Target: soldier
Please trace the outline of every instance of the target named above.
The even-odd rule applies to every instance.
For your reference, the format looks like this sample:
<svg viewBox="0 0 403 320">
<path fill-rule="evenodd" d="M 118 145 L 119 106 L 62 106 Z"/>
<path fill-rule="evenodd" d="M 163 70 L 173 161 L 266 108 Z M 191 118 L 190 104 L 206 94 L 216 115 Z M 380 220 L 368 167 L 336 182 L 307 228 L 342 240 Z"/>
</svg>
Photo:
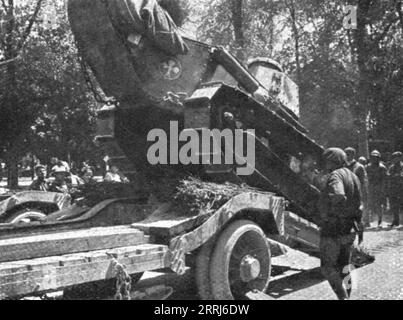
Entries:
<svg viewBox="0 0 403 320">
<path fill-rule="evenodd" d="M 69 164 L 65 161 L 60 160 L 56 157 L 52 157 L 54 158 L 51 158 L 52 172 L 54 172 L 56 168 L 64 167 L 69 172 L 70 172 L 70 168 Z"/>
<path fill-rule="evenodd" d="M 67 182 L 67 178 L 70 174 L 70 173 L 65 167 L 61 166 L 56 166 L 58 167 L 54 167 L 52 174 L 55 179 L 50 185 L 49 190 L 51 192 L 63 193 L 67 193 L 69 192 L 71 187 Z"/>
<path fill-rule="evenodd" d="M 35 168 L 35 173 L 37 178 L 33 181 L 30 187 L 30 190 L 39 191 L 43 191 L 45 192 L 49 190 L 49 185 L 47 181 L 46 180 L 46 170 L 45 166 L 41 165 L 37 165 Z"/>
<path fill-rule="evenodd" d="M 87 184 L 91 183 L 95 181 L 94 178 L 94 172 L 89 168 L 87 168 L 85 172 L 83 174 L 82 179 L 85 184 Z"/>
<path fill-rule="evenodd" d="M 366 158 L 364 157 L 360 157 L 358 160 L 358 162 L 362 164 L 364 167 L 367 166 L 368 163 Z"/>
<path fill-rule="evenodd" d="M 345 150 L 347 157 L 347 167 L 359 178 L 361 185 L 361 190 L 362 198 L 364 205 L 364 216 L 363 221 L 366 227 L 370 227 L 370 218 L 368 212 L 367 200 L 368 192 L 368 177 L 367 172 L 365 166 L 356 160 L 356 150 L 350 147 Z"/>
<path fill-rule="evenodd" d="M 106 182 L 123 183 L 128 183 L 129 181 L 124 175 L 124 174 L 120 172 L 119 168 L 114 164 L 111 165 L 111 170 L 107 173 L 104 179 Z"/>
<path fill-rule="evenodd" d="M 392 164 L 389 170 L 389 185 L 388 192 L 390 203 L 390 208 L 394 218 L 391 226 L 392 228 L 400 225 L 400 212 L 402 204 L 403 192 L 403 154 L 400 152 L 395 152 L 392 156 Z"/>
<path fill-rule="evenodd" d="M 358 177 L 346 167 L 347 156 L 343 150 L 334 148 L 325 151 L 323 156 L 326 170 L 330 173 L 326 182 L 325 190 L 322 195 L 321 208 L 321 241 L 320 245 L 321 267 L 323 274 L 329 282 L 332 288 L 340 300 L 347 300 L 350 298 L 352 286 L 346 282 L 351 280 L 350 272 L 352 251 L 354 242 L 358 231 L 361 231 L 362 208 L 360 187 L 360 183 Z M 364 240 L 360 234 L 360 243 Z"/>
<path fill-rule="evenodd" d="M 367 169 L 369 184 L 369 203 L 370 215 L 378 215 L 378 227 L 381 228 L 382 227 L 383 217 L 384 210 L 386 206 L 386 198 L 387 176 L 387 169 L 385 165 L 381 162 L 381 155 L 379 151 L 374 150 L 371 154 L 369 166 L 368 164 Z"/>
</svg>

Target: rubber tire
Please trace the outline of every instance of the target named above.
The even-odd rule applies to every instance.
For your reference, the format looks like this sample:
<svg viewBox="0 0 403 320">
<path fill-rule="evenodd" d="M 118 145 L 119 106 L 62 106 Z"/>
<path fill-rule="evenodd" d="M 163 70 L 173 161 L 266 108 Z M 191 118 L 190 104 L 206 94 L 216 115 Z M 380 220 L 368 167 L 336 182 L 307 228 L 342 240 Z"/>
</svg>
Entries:
<svg viewBox="0 0 403 320">
<path fill-rule="evenodd" d="M 27 208 L 28 209 L 22 209 L 10 215 L 5 221 L 5 223 L 15 224 L 19 223 L 15 220 L 26 218 L 31 216 L 37 219 L 36 221 L 45 220 L 47 216 L 46 214 L 39 210 L 35 209 L 31 209 Z"/>
<path fill-rule="evenodd" d="M 213 252 L 215 246 L 216 240 L 215 238 L 211 239 L 205 244 L 200 248 L 196 256 L 195 265 L 195 280 L 199 297 L 202 300 L 213 300 L 213 294 L 211 289 L 210 272 L 210 264 Z"/>
<path fill-rule="evenodd" d="M 267 289 L 270 281 L 271 267 L 271 257 L 270 248 L 266 236 L 260 227 L 251 221 L 245 220 L 240 220 L 233 223 L 226 228 L 219 237 L 212 256 L 210 264 L 210 274 L 211 288 L 214 300 L 235 300 L 230 285 L 228 277 L 229 267 L 232 251 L 240 238 L 247 232 L 255 232 L 264 239 L 267 247 L 269 268 L 268 266 L 268 278 L 267 282 L 263 288 L 260 288 L 260 291 L 265 292 Z"/>
</svg>

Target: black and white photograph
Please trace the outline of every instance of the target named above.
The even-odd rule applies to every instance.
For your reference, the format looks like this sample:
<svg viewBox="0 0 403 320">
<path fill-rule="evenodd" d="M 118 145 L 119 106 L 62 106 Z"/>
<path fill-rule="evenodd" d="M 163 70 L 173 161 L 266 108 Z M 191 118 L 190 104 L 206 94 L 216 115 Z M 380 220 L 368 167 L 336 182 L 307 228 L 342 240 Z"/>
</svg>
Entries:
<svg viewBox="0 0 403 320">
<path fill-rule="evenodd" d="M 0 0 L 0 300 L 59 301 L 130 300 L 140 307 L 144 301 L 152 302 L 146 313 L 151 317 L 206 318 L 252 316 L 256 301 L 403 300 L 403 0 Z M 198 301 L 194 306 L 183 301 Z"/>
</svg>

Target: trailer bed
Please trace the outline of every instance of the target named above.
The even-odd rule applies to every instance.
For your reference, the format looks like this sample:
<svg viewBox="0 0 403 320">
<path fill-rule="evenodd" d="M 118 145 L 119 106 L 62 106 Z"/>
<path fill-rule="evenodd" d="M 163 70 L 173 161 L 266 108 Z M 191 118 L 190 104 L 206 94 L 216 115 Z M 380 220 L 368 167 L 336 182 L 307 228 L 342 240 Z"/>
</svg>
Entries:
<svg viewBox="0 0 403 320">
<path fill-rule="evenodd" d="M 124 265 L 128 274 L 132 274 L 161 269 L 169 267 L 170 261 L 170 253 L 167 246 L 148 244 L 141 244 L 141 245 L 102 250 L 87 252 L 82 252 L 73 254 L 32 259 L 2 263 L 0 265 L 0 299 L 14 298 L 43 293 L 50 291 L 61 290 L 73 286 L 102 280 L 111 279 L 116 277 L 116 268 L 117 264 Z"/>
<path fill-rule="evenodd" d="M 266 234 L 269 246 L 273 256 L 284 254 L 291 241 L 306 245 L 309 250 L 317 249 L 318 232 L 317 227 L 301 218 L 285 211 L 284 199 L 273 194 L 248 192 L 240 194 L 232 198 L 224 205 L 214 212 L 201 212 L 197 215 L 190 215 L 183 212 L 177 212 L 177 208 L 168 203 L 160 205 L 157 209 L 121 200 L 110 200 L 99 204 L 82 215 L 69 221 L 51 221 L 43 225 L 22 227 L 0 226 L 0 278 L 0 299 L 17 298 L 67 289 L 78 285 L 116 278 L 123 266 L 127 274 L 133 274 L 164 269 L 168 269 L 179 275 L 183 275 L 187 267 L 187 254 L 198 254 L 200 248 L 216 237 L 227 227 L 239 219 L 247 219 L 258 224 Z"/>
</svg>

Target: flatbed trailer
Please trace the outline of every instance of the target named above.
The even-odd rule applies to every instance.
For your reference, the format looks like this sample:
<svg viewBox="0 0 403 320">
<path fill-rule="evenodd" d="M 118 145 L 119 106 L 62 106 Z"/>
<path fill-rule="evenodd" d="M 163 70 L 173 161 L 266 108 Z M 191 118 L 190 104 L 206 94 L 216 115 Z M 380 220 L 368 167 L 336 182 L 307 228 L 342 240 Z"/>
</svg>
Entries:
<svg viewBox="0 0 403 320">
<path fill-rule="evenodd" d="M 264 292 L 270 283 L 271 258 L 285 253 L 290 245 L 314 255 L 318 252 L 319 234 L 316 226 L 286 211 L 286 200 L 273 194 L 256 192 L 241 194 L 231 199 L 217 211 L 191 215 L 175 211 L 175 207 L 168 203 L 156 206 L 142 204 L 142 199 L 114 199 L 103 202 L 92 208 L 73 207 L 61 211 L 50 217 L 50 221 L 25 225 L 0 225 L 0 299 L 13 299 L 69 289 L 75 286 L 117 278 L 123 269 L 126 275 L 137 275 L 147 271 L 163 270 L 183 275 L 189 266 L 194 274 L 201 299 L 243 299 L 250 292 Z"/>
</svg>

